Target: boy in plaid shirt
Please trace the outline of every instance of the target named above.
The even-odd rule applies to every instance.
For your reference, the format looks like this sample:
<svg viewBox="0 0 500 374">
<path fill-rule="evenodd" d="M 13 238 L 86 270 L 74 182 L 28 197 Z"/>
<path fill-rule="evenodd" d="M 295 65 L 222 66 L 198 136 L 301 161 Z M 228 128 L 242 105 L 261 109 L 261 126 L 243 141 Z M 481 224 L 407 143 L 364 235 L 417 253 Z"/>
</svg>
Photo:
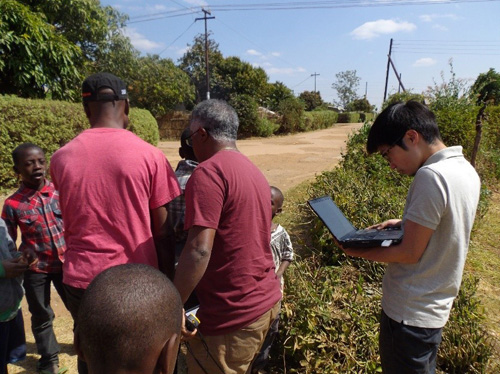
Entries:
<svg viewBox="0 0 500 374">
<path fill-rule="evenodd" d="M 52 374 L 60 372 L 58 356 L 60 349 L 53 330 L 52 322 L 55 314 L 50 306 L 50 286 L 52 282 L 64 303 L 65 296 L 62 284 L 62 265 L 65 246 L 63 225 L 57 192 L 51 182 L 45 179 L 46 163 L 44 152 L 40 147 L 30 143 L 25 143 L 18 146 L 12 153 L 15 171 L 21 179 L 21 186 L 15 193 L 6 200 L 2 212 L 2 218 L 5 222 L 10 236 L 15 243 L 17 236 L 17 228 L 20 228 L 22 241 L 19 249 L 32 265 L 24 275 L 24 286 L 29 309 L 32 316 L 31 320 L 32 330 L 36 343 L 38 352 L 41 356 L 38 363 L 38 372 L 44 374 Z"/>
</svg>

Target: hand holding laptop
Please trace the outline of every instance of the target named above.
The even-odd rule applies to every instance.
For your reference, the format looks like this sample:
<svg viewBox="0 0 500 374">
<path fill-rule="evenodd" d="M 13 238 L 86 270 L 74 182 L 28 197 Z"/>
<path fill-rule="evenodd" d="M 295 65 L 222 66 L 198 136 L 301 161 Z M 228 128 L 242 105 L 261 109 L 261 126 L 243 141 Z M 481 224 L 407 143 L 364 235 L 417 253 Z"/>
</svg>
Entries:
<svg viewBox="0 0 500 374">
<path fill-rule="evenodd" d="M 375 229 L 380 230 L 384 229 L 395 228 L 399 229 L 401 228 L 402 220 L 400 219 L 390 219 L 380 223 L 367 227 L 367 229 Z"/>
</svg>

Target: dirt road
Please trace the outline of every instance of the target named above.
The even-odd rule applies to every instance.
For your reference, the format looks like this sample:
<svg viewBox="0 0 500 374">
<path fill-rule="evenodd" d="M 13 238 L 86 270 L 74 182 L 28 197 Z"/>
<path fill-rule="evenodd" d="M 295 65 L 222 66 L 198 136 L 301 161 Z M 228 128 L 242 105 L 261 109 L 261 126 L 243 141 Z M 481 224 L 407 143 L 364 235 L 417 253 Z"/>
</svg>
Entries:
<svg viewBox="0 0 500 374">
<path fill-rule="evenodd" d="M 284 191 L 314 177 L 323 171 L 332 169 L 337 163 L 340 158 L 341 151 L 345 148 L 345 141 L 350 133 L 360 128 L 362 124 L 339 124 L 329 129 L 287 136 L 268 138 L 264 139 L 258 138 L 238 141 L 238 147 L 241 152 L 249 157 L 262 171 L 271 185 L 275 185 Z M 69 374 L 77 373 L 76 366 L 76 357 L 73 352 L 72 341 L 72 320 L 54 289 L 52 288 L 53 295 L 51 304 L 56 314 L 56 318 L 54 324 L 57 338 L 61 346 L 60 364 L 69 368 Z M 36 348 L 30 328 L 30 317 L 26 303 L 24 298 L 23 307 L 28 353 L 27 359 L 15 365 L 9 365 L 9 373 L 35 373 L 38 357 L 35 353 Z M 160 142 L 159 147 L 166 155 L 174 169 L 180 159 L 178 152 L 179 142 Z M 2 207 L 5 195 L 0 200 Z"/>
</svg>

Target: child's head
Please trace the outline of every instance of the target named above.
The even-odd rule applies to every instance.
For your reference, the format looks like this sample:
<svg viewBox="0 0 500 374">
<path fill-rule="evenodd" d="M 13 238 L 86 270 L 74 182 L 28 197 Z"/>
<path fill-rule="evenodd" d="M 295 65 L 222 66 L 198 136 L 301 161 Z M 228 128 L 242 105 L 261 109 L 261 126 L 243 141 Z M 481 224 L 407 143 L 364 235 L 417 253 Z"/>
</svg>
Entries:
<svg viewBox="0 0 500 374">
<path fill-rule="evenodd" d="M 187 128 L 182 132 L 180 141 L 181 145 L 179 149 L 179 156 L 183 159 L 191 160 L 193 161 L 197 161 L 196 157 L 194 153 L 193 147 L 188 143 L 190 139 L 190 130 L 191 129 Z"/>
<path fill-rule="evenodd" d="M 22 181 L 27 186 L 36 189 L 44 185 L 46 169 L 46 162 L 43 150 L 37 145 L 30 143 L 23 143 L 15 148 L 12 153 L 12 157 L 14 165 L 13 168 L 16 174 L 20 175 Z"/>
<path fill-rule="evenodd" d="M 271 186 L 271 195 L 272 215 L 273 219 L 277 214 L 281 213 L 284 199 L 284 197 L 281 191 L 281 190 L 274 186 Z"/>
<path fill-rule="evenodd" d="M 141 264 L 124 264 L 107 269 L 98 275 L 91 283 L 85 292 L 80 304 L 75 335 L 75 347 L 80 358 L 87 362 L 90 374 L 134 372 L 148 374 L 171 374 L 174 369 L 179 346 L 182 317 L 182 303 L 176 288 L 166 276 L 155 268 Z"/>
</svg>

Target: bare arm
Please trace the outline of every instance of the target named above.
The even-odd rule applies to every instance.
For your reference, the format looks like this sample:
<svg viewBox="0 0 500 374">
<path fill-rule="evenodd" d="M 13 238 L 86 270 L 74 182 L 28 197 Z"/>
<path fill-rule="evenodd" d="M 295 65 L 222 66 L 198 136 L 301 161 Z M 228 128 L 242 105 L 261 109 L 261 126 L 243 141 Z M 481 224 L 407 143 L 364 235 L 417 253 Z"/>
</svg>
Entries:
<svg viewBox="0 0 500 374">
<path fill-rule="evenodd" d="M 158 260 L 159 270 L 168 276 L 172 281 L 174 276 L 175 254 L 175 238 L 171 229 L 167 223 L 168 212 L 166 206 L 162 206 L 151 210 L 152 230 L 152 234 L 154 239 Z"/>
<path fill-rule="evenodd" d="M 423 254 L 434 231 L 433 230 L 418 224 L 410 220 L 406 220 L 404 228 L 404 236 L 402 241 L 399 245 L 391 246 L 384 248 L 380 247 L 368 248 L 342 248 L 347 254 L 355 257 L 359 257 L 374 261 L 390 263 L 400 263 L 413 264 L 418 262 Z"/>
<path fill-rule="evenodd" d="M 276 274 L 278 278 L 281 278 L 286 270 L 290 264 L 291 262 L 287 260 L 283 260 L 280 264 L 279 268 L 277 269 Z"/>
<path fill-rule="evenodd" d="M 180 256 L 174 280 L 174 284 L 179 292 L 179 293 L 184 304 L 204 274 L 210 259 L 216 230 L 199 226 L 194 226 L 189 230 L 187 240 Z"/>
<path fill-rule="evenodd" d="M 22 257 L 17 257 L 19 258 L 11 259 L 7 259 L 2 261 L 0 266 L 4 267 L 3 268 L 4 276 L 6 278 L 12 278 L 17 277 L 21 275 L 28 269 L 28 264 L 24 261 L 23 261 Z"/>
</svg>

